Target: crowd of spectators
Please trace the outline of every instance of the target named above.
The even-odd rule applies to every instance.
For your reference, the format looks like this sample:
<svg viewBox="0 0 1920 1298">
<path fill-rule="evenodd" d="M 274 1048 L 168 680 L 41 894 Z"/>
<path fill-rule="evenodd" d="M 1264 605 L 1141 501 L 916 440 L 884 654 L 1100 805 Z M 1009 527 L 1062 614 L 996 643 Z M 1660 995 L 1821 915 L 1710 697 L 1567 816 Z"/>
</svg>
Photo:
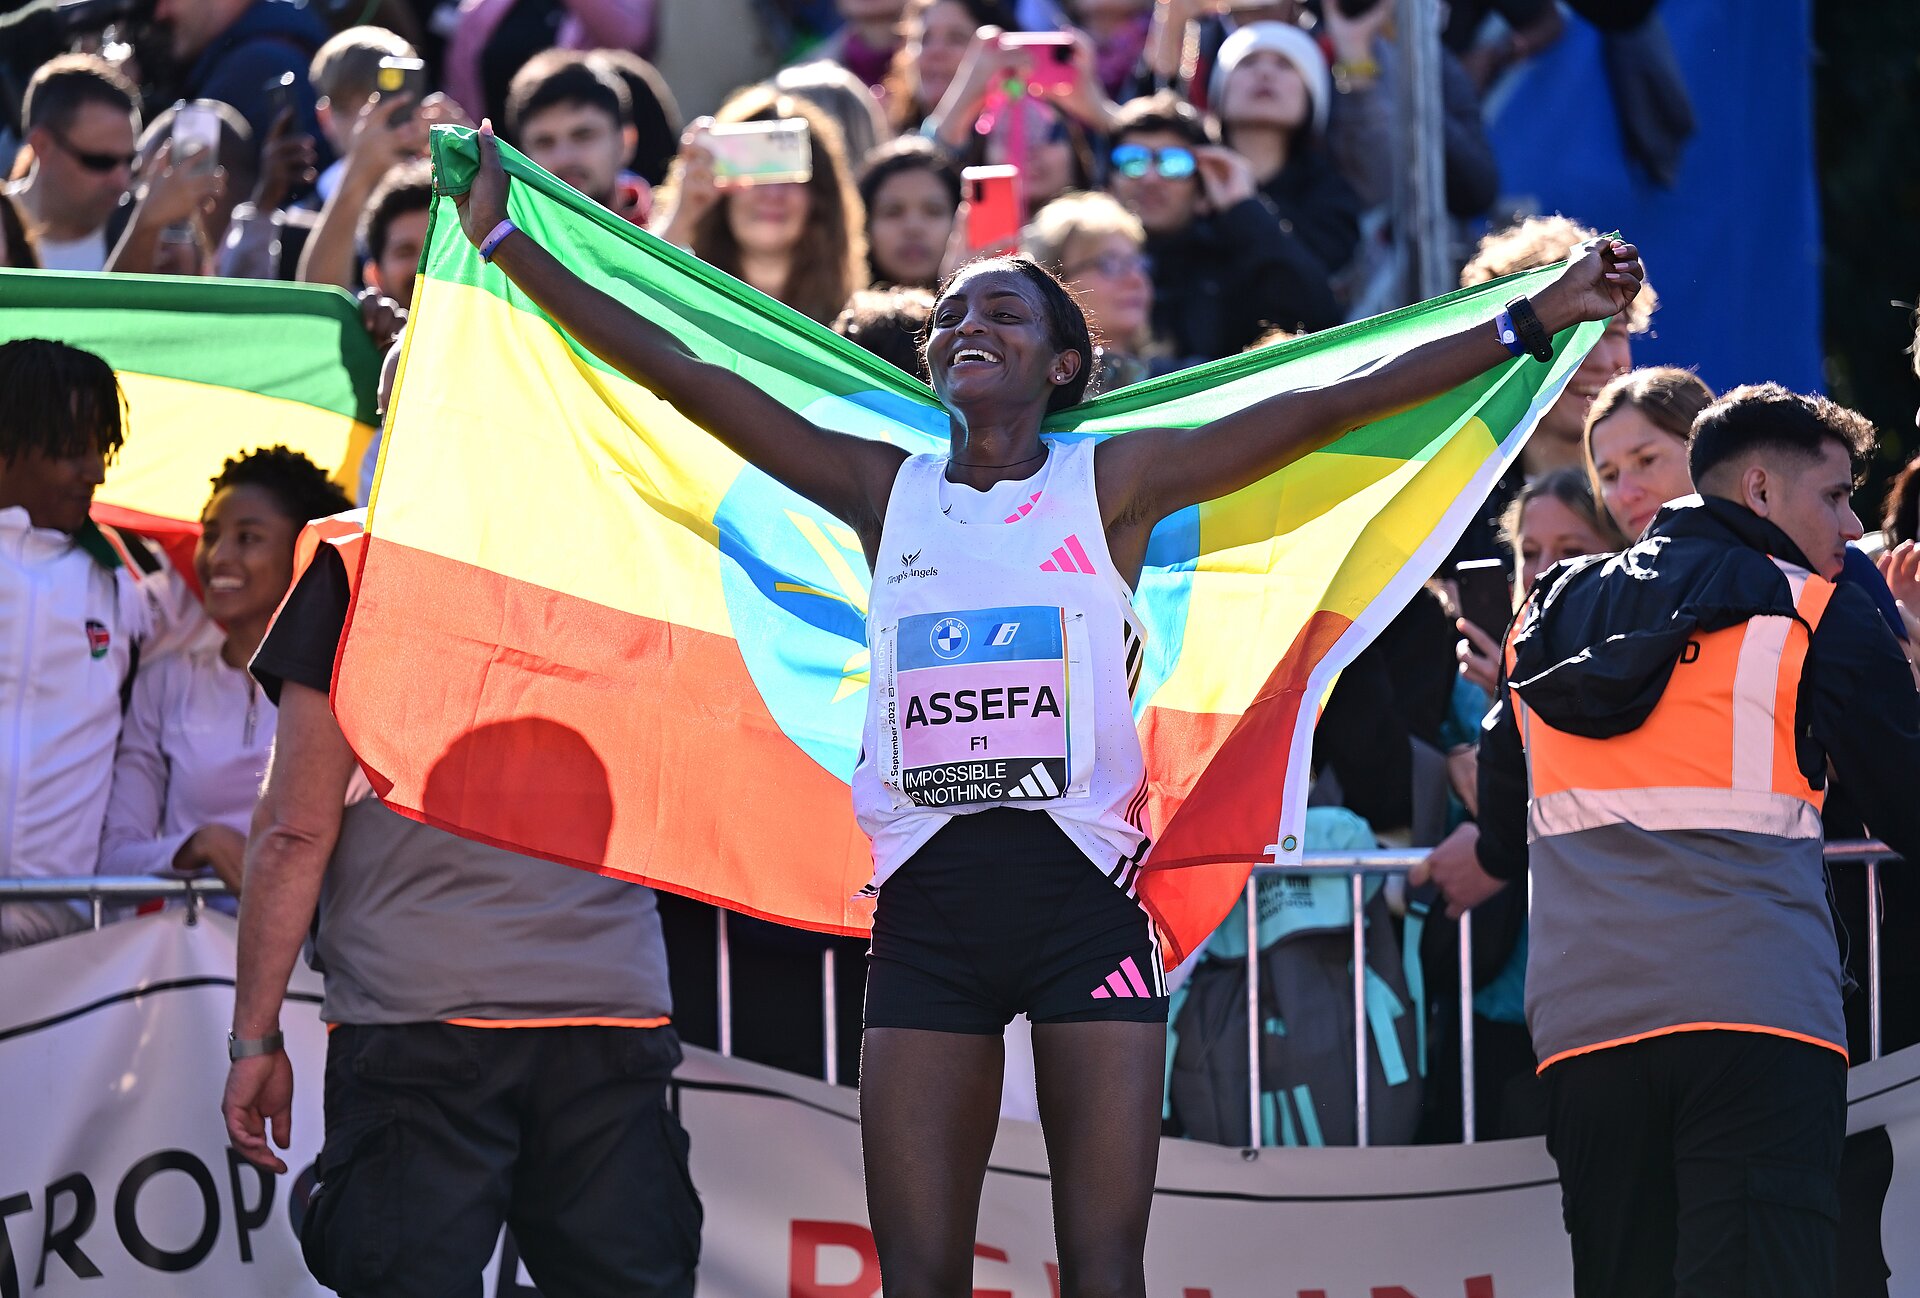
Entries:
<svg viewBox="0 0 1920 1298">
<path fill-rule="evenodd" d="M 783 54 L 724 97 L 726 67 L 689 68 L 687 55 L 739 9 L 704 5 L 659 24 L 654 0 L 379 0 L 363 8 L 300 0 L 160 0 L 131 28 L 76 35 L 32 70 L 0 141 L 0 267 L 279 279 L 334 285 L 360 295 L 379 344 L 395 349 L 426 237 L 434 185 L 425 160 L 430 127 L 491 119 L 503 138 L 581 194 L 916 375 L 932 291 L 962 261 L 1014 246 L 1060 278 L 1086 307 L 1097 345 L 1093 392 L 1112 389 L 1406 303 L 1411 292 L 1393 240 L 1405 122 L 1395 100 L 1408 68 L 1388 0 L 1065 0 L 848 0 L 772 15 L 755 8 L 732 50 L 743 67 Z M 213 478 L 195 575 L 217 632 L 175 595 L 138 540 L 75 578 L 102 613 L 129 692 L 123 718 L 93 698 L 47 749 L 94 772 L 63 820 L 61 850 L 30 861 L 19 836 L 0 870 L 9 874 L 212 873 L 238 890 L 241 836 L 274 721 L 243 669 L 288 581 L 298 525 L 347 503 L 268 431 L 236 432 L 235 456 Z M 1514 599 L 1552 562 L 1632 544 L 1665 501 L 1687 494 L 1687 433 L 1713 392 L 1686 368 L 1632 369 L 1632 345 L 1659 305 L 1651 287 L 1608 328 L 1469 527 L 1451 562 L 1511 561 Z M 1497 630 L 1459 620 L 1447 569 L 1345 674 L 1322 718 L 1314 797 L 1363 818 L 1370 841 L 1431 846 L 1471 825 L 1474 735 L 1497 679 Z M 1533 217 L 1482 236 L 1502 182 L 1480 115 L 1486 86 L 1558 38 L 1565 18 L 1544 0 L 1452 4 L 1441 57 L 1445 194 L 1462 286 L 1558 261 L 1609 221 L 1606 213 Z M 1527 919 L 1518 903 L 1484 909 L 1476 949 L 1484 1133 L 1537 1130 L 1530 1050 L 1518 1011 Z M 54 384 L 68 359 L 17 342 L 0 350 L 0 529 L 94 546 L 101 533 L 56 511 L 63 487 L 35 469 L 71 462 L 76 448 L 43 444 L 20 395 Z M 1920 645 L 1919 473 L 1910 465 L 1889 494 L 1883 544 L 1864 549 L 1849 578 L 1870 582 L 1903 644 Z M 857 1069 L 859 948 L 736 925 L 734 975 L 799 989 L 822 949 L 840 949 L 842 1079 Z M 717 175 L 711 128 L 798 119 L 808 126 L 810 176 L 753 185 Z M 684 1035 L 713 1044 L 712 912 L 677 899 L 662 905 Z M 811 992 L 741 1024 L 743 1050 L 794 1068 L 815 1067 L 826 1036 Z M 1398 885 L 1387 891 L 1402 945 L 1430 988 L 1450 986 L 1453 925 Z M 1431 1025 L 1426 1137 L 1445 1138 L 1449 997 L 1429 993 L 1412 1011 Z M 967 168 L 1015 167 L 1018 235 L 983 234 Z M 57 935 L 83 922 L 75 907 L 11 907 L 0 947 Z M 1920 986 L 1890 987 L 1912 1007 L 1888 1041 L 1920 1039 Z M 18 708 L 29 677 L 0 669 L 0 707 Z M 178 127 L 187 116 L 217 122 L 218 146 Z M 41 561 L 29 550 L 6 558 L 7 584 Z M 101 411 L 102 452 L 122 433 Z"/>
</svg>

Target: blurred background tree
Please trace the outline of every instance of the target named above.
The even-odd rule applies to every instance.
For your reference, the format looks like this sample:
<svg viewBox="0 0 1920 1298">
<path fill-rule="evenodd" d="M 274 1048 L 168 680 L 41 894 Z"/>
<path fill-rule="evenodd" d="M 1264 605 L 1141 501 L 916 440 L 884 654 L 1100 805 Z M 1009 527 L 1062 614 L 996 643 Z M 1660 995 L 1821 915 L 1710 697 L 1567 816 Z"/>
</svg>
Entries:
<svg viewBox="0 0 1920 1298">
<path fill-rule="evenodd" d="M 1866 524 L 1876 526 L 1879 499 L 1886 477 L 1920 450 L 1914 415 L 1920 407 L 1920 381 L 1913 370 L 1914 303 L 1920 300 L 1920 4 L 1913 0 L 1816 0 L 1814 7 L 1816 145 L 1820 178 L 1825 266 L 1824 340 L 1828 394 L 1867 415 L 1879 426 L 1884 450 L 1860 499 L 1875 511 Z"/>
</svg>

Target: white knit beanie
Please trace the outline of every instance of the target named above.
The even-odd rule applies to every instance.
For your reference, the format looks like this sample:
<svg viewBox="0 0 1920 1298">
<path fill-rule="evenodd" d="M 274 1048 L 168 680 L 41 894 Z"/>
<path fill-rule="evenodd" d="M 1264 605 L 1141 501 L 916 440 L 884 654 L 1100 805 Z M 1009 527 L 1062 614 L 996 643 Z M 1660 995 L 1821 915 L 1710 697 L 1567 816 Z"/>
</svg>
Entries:
<svg viewBox="0 0 1920 1298">
<path fill-rule="evenodd" d="M 1238 64 L 1255 49 L 1275 50 L 1296 67 L 1305 82 L 1311 106 L 1311 125 L 1316 134 L 1324 133 L 1332 95 L 1331 77 L 1326 60 L 1313 37 L 1295 25 L 1272 21 L 1263 21 L 1239 27 L 1221 44 L 1208 84 L 1208 102 L 1215 116 L 1219 116 L 1228 79 Z"/>
</svg>

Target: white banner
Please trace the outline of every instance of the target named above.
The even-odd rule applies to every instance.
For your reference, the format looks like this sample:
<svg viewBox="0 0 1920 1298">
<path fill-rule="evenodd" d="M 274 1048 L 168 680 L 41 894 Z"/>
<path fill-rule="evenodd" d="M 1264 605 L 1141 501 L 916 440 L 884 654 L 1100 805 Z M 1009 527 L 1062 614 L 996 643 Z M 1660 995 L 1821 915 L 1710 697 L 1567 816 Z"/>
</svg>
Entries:
<svg viewBox="0 0 1920 1298">
<path fill-rule="evenodd" d="M 316 1017 L 317 979 L 300 969 L 283 1022 L 297 1076 L 290 1177 L 271 1179 L 229 1155 L 218 1111 L 235 955 L 233 921 L 212 914 L 190 927 L 176 910 L 0 956 L 0 1295 L 324 1295 L 303 1268 L 294 1225 L 320 1139 L 324 1033 Z M 1572 1291 L 1552 1163 L 1538 1140 L 1456 1147 L 1239 1151 L 1170 1140 L 1163 1144 L 1148 1254 L 1149 1291 L 1157 1298 L 1561 1298 Z M 845 1089 L 690 1049 L 677 1094 L 706 1211 L 699 1298 L 878 1298 L 878 1267 L 864 1211 L 855 1096 Z M 1920 1294 L 1920 1233 L 1876 1224 L 1920 1221 L 1920 1048 L 1852 1072 L 1850 1150 L 1848 1246 L 1863 1255 L 1878 1234 L 1896 1294 Z M 1055 1290 L 1046 1162 L 1036 1126 L 1003 1121 L 981 1209 L 974 1298 L 1051 1298 Z M 507 1243 L 488 1266 L 488 1293 L 526 1298 L 535 1291 Z"/>
</svg>

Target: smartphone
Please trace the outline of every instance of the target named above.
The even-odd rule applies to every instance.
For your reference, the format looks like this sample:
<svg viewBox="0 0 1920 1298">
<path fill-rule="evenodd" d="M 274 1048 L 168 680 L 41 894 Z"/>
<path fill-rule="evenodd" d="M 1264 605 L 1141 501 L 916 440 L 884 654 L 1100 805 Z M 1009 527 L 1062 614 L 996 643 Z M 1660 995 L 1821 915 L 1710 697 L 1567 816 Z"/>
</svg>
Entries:
<svg viewBox="0 0 1920 1298">
<path fill-rule="evenodd" d="M 1066 33 L 1003 33 L 999 39 L 1002 50 L 1023 52 L 1027 55 L 1028 67 L 1027 82 L 1030 92 L 1065 93 L 1073 89 L 1077 77 L 1073 61 L 1073 38 Z"/>
<path fill-rule="evenodd" d="M 970 249 L 977 250 L 1017 240 L 1021 234 L 1022 224 L 1018 191 L 1019 168 L 1012 165 L 967 166 L 962 172 L 967 204 L 967 244 Z"/>
<path fill-rule="evenodd" d="M 1460 561 L 1454 572 L 1461 617 L 1476 626 L 1497 643 L 1503 640 L 1513 616 L 1512 594 L 1509 582 L 1510 564 L 1502 559 Z"/>
<path fill-rule="evenodd" d="M 711 126 L 699 138 L 712 157 L 714 179 L 720 184 L 738 186 L 808 182 L 812 175 L 810 126 L 803 117 Z"/>
<path fill-rule="evenodd" d="M 409 121 L 427 92 L 427 75 L 424 61 L 417 58 L 386 56 L 379 60 L 376 76 L 376 88 L 383 97 L 404 93 L 411 97 L 409 102 L 395 112 L 389 123 L 394 126 L 403 125 Z"/>
<path fill-rule="evenodd" d="M 173 143 L 174 165 L 183 167 L 190 175 L 209 175 L 217 164 L 221 135 L 221 119 L 213 109 L 198 104 L 181 101 L 174 106 L 170 137 Z"/>
<path fill-rule="evenodd" d="M 269 131 L 293 105 L 293 89 L 295 82 L 295 73 L 288 71 L 268 80 L 264 87 L 268 102 L 267 122 Z"/>
</svg>

